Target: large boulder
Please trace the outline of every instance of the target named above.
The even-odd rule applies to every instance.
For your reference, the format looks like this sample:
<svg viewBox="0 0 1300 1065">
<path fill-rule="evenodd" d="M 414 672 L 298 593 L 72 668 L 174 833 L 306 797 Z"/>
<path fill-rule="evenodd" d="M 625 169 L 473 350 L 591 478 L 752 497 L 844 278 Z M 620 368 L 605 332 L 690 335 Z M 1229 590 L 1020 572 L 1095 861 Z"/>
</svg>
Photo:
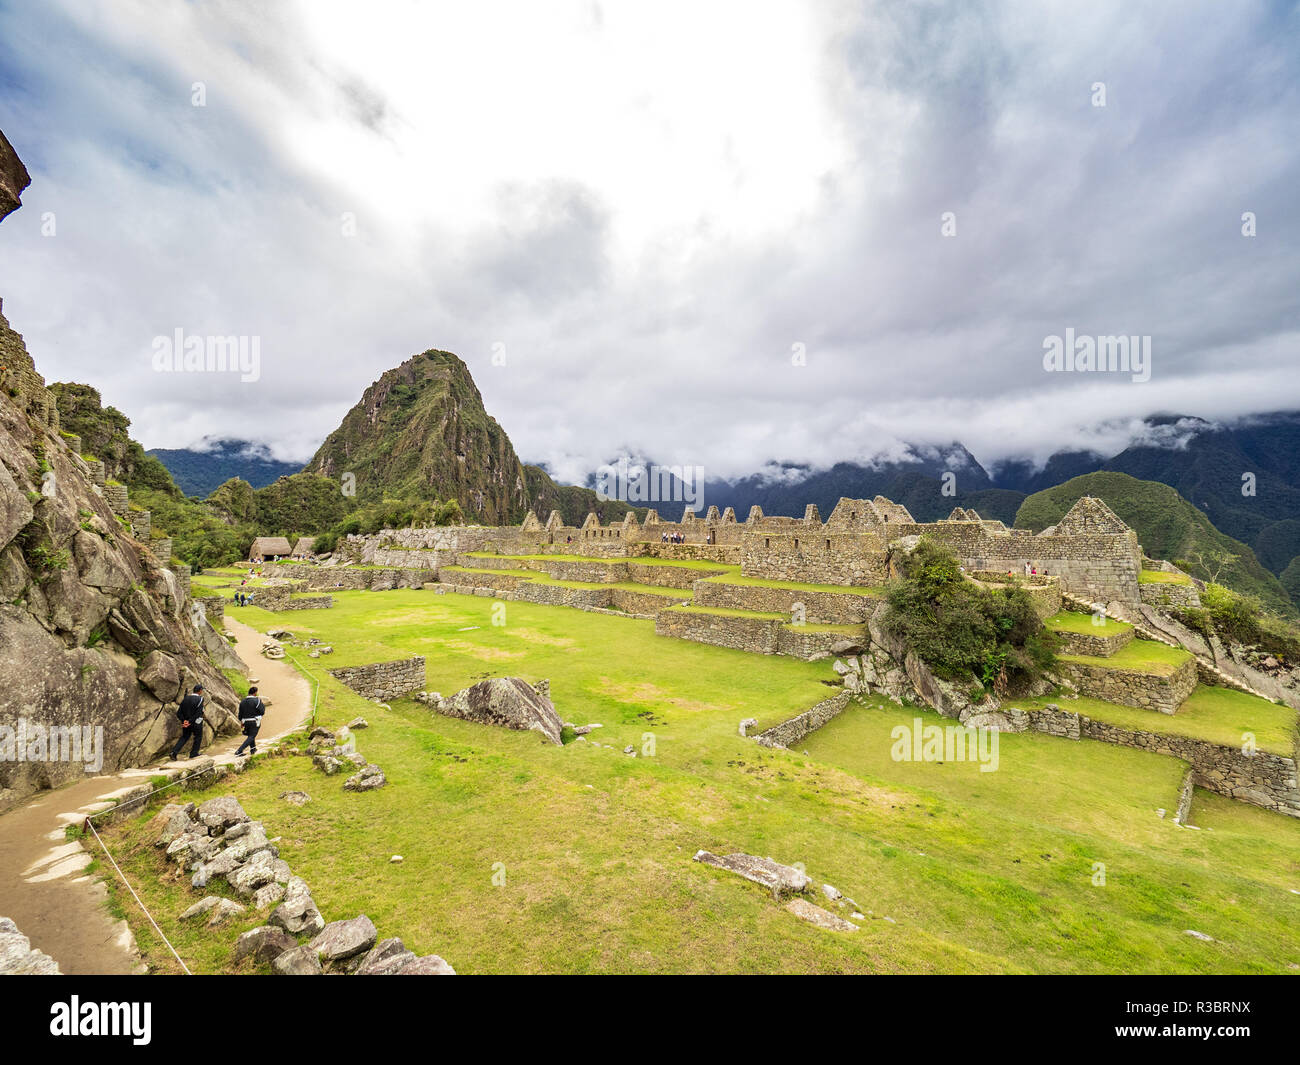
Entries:
<svg viewBox="0 0 1300 1065">
<path fill-rule="evenodd" d="M 733 873 L 770 889 L 777 898 L 788 893 L 799 893 L 805 891 L 812 881 L 807 875 L 797 868 L 779 863 L 769 858 L 762 858 L 742 853 L 736 853 L 720 856 L 701 850 L 695 854 L 693 860 Z"/>
<path fill-rule="evenodd" d="M 174 659 L 160 650 L 155 649 L 145 656 L 141 663 L 138 673 L 138 681 L 157 698 L 165 703 L 179 699 L 181 680 L 180 672 Z"/>
<path fill-rule="evenodd" d="M 367 916 L 361 915 L 355 918 L 329 923 L 307 946 L 315 950 L 323 962 L 328 963 L 344 961 L 371 949 L 377 940 L 377 929 Z"/>
<path fill-rule="evenodd" d="M 514 729 L 537 731 L 557 746 L 562 744 L 562 722 L 551 701 L 521 678 L 506 677 L 486 679 L 435 704 L 438 713 L 471 721 Z"/>
</svg>

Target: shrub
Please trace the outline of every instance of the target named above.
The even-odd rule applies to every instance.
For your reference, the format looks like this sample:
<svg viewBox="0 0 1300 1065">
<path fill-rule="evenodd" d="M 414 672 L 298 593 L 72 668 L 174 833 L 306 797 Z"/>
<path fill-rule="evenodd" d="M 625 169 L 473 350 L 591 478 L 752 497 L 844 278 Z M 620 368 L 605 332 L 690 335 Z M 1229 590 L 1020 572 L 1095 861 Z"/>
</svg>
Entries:
<svg viewBox="0 0 1300 1065">
<path fill-rule="evenodd" d="M 1056 639 L 1038 619 L 1031 598 L 1022 587 L 1007 587 L 992 592 L 965 579 L 959 560 L 948 548 L 925 537 L 902 563 L 902 576 L 889 587 L 885 628 L 899 637 L 941 677 L 956 681 L 973 681 L 1000 694 L 1025 690 L 1055 662 Z"/>
</svg>

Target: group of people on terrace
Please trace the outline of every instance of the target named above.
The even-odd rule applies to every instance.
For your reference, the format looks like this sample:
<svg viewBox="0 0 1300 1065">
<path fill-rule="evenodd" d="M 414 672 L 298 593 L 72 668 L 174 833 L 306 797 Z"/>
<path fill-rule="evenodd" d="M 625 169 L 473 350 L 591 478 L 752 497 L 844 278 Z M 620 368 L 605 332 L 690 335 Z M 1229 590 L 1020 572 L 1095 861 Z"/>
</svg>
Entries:
<svg viewBox="0 0 1300 1065">
<path fill-rule="evenodd" d="M 661 542 L 668 544 L 683 544 L 686 542 L 684 533 L 678 532 L 665 532 L 661 534 Z"/>
</svg>

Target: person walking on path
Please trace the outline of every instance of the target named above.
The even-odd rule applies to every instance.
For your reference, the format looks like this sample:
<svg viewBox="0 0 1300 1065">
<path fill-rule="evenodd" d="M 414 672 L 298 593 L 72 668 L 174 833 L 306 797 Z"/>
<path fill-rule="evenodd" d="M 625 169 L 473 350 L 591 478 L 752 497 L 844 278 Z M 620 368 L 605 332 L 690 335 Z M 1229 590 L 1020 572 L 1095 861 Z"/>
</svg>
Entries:
<svg viewBox="0 0 1300 1065">
<path fill-rule="evenodd" d="M 171 753 L 172 760 L 176 760 L 187 739 L 193 738 L 189 758 L 195 758 L 199 753 L 203 732 L 203 710 L 205 703 L 202 684 L 196 684 L 190 694 L 185 695 L 179 704 L 176 715 L 182 726 L 182 732 Z"/>
<path fill-rule="evenodd" d="M 256 754 L 256 739 L 265 711 L 264 703 L 258 695 L 258 688 L 254 686 L 249 688 L 249 693 L 240 703 L 238 713 L 246 738 L 235 752 L 236 757 L 242 754 L 248 747 L 251 754 Z"/>
</svg>

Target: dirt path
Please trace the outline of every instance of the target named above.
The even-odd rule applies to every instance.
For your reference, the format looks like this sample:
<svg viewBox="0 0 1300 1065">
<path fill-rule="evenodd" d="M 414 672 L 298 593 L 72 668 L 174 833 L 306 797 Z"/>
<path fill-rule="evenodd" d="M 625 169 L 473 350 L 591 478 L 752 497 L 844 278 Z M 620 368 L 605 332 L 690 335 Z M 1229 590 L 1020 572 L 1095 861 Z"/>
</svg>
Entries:
<svg viewBox="0 0 1300 1065">
<path fill-rule="evenodd" d="M 106 797 L 147 781 L 160 767 L 155 765 L 87 779 L 37 796 L 0 817 L 0 916 L 10 917 L 34 947 L 53 957 L 65 974 L 129 974 L 143 972 L 127 922 L 113 920 L 104 905 L 106 887 L 81 874 L 93 857 L 103 857 L 93 839 L 83 848 L 80 842 L 65 840 L 65 827 L 104 807 Z M 267 742 L 293 730 L 310 717 L 313 688 L 289 662 L 261 658 L 262 634 L 227 617 L 224 626 L 237 637 L 236 649 L 267 704 L 260 741 Z M 231 762 L 243 736 L 223 737 L 202 752 L 219 764 Z M 166 767 L 184 766 L 183 761 L 162 763 Z"/>
</svg>

